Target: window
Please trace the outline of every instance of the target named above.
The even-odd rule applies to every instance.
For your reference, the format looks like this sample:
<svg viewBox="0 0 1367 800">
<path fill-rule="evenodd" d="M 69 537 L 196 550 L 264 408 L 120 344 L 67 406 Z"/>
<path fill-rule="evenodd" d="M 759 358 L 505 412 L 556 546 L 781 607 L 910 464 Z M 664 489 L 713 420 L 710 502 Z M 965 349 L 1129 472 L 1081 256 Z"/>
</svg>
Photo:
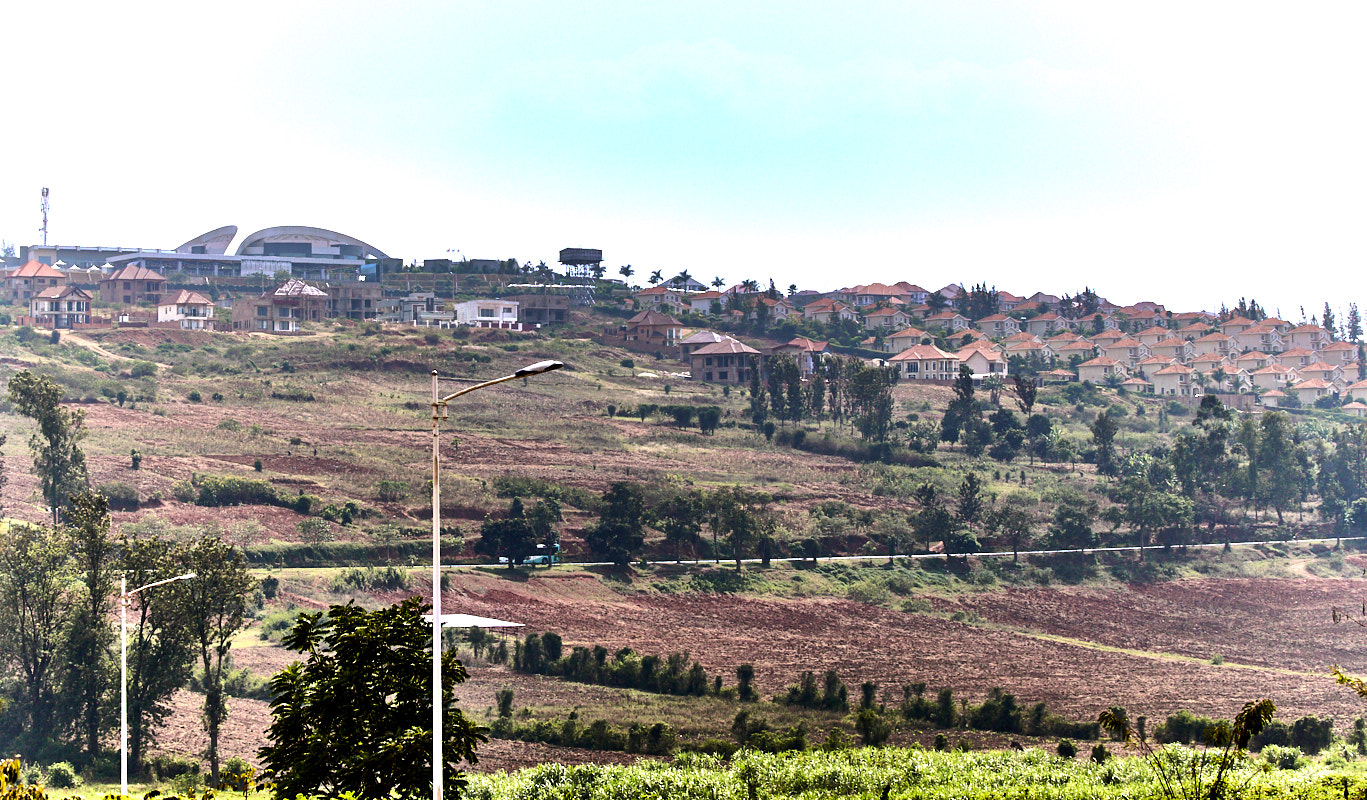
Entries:
<svg viewBox="0 0 1367 800">
<path fill-rule="evenodd" d="M 482 318 L 493 318 L 495 315 L 495 309 L 491 308 L 478 308 L 478 316 Z"/>
<path fill-rule="evenodd" d="M 728 371 L 720 371 L 719 374 L 719 381 L 728 381 Z"/>
<path fill-rule="evenodd" d="M 268 306 L 261 305 L 256 307 L 256 315 L 259 317 L 266 317 L 268 314 Z"/>
<path fill-rule="evenodd" d="M 124 282 L 123 283 L 123 289 L 126 290 L 131 290 L 131 283 L 130 281 L 126 281 Z"/>
</svg>

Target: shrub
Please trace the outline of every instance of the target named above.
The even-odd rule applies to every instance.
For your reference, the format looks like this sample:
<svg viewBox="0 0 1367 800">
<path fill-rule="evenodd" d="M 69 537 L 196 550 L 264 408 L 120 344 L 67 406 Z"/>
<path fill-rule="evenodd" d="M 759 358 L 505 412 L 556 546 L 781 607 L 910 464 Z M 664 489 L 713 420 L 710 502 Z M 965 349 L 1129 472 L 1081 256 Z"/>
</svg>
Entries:
<svg viewBox="0 0 1367 800">
<path fill-rule="evenodd" d="M 188 393 L 187 398 L 191 403 L 198 403 L 202 402 L 202 397 L 201 393 L 197 390 L 192 390 Z"/>
<path fill-rule="evenodd" d="M 56 345 L 60 344 L 61 338 L 60 331 L 54 329 L 51 333 L 49 339 L 49 343 L 52 345 Z"/>
<path fill-rule="evenodd" d="M 263 464 L 262 459 L 258 458 L 253 461 L 253 470 L 259 473 L 263 471 Z"/>
<path fill-rule="evenodd" d="M 1069 739 L 1061 739 L 1057 746 L 1057 752 L 1060 757 L 1070 759 L 1076 758 L 1077 753 L 1077 748 L 1075 743 Z"/>
<path fill-rule="evenodd" d="M 263 595 L 266 599 L 274 599 L 278 593 L 279 581 L 277 577 L 272 575 L 262 579 L 261 584 L 261 588 Z"/>
<path fill-rule="evenodd" d="M 211 396 L 212 401 L 220 403 L 224 401 L 224 397 L 222 393 L 215 391 Z"/>
<path fill-rule="evenodd" d="M 82 782 L 71 762 L 61 761 L 50 765 L 47 769 L 47 779 L 49 788 L 62 789 L 69 789 L 78 787 Z"/>
<path fill-rule="evenodd" d="M 140 469 L 140 465 L 142 460 L 142 455 L 138 449 L 132 449 L 130 453 L 131 469 L 136 471 Z"/>
<path fill-rule="evenodd" d="M 300 522 L 298 526 L 298 532 L 305 541 L 314 542 L 321 542 L 330 538 L 331 530 L 327 522 L 317 517 L 310 517 Z"/>
<path fill-rule="evenodd" d="M 249 792 L 253 787 L 253 780 L 256 770 L 246 760 L 239 756 L 233 756 L 224 763 L 220 771 L 220 781 L 222 785 L 234 791 L 241 792 Z"/>
<path fill-rule="evenodd" d="M 1265 762 L 1276 769 L 1287 770 L 1295 770 L 1304 767 L 1307 762 L 1301 750 L 1296 747 L 1287 747 L 1276 745 L 1270 745 L 1262 749 L 1261 755 Z"/>
<path fill-rule="evenodd" d="M 397 502 L 401 501 L 407 497 L 409 492 L 409 486 L 407 482 L 396 480 L 383 480 L 378 482 L 376 489 L 376 495 L 378 500 L 382 502 Z"/>
<path fill-rule="evenodd" d="M 129 484 L 120 482 L 111 482 L 98 486 L 97 491 L 106 498 L 110 509 L 129 511 L 138 509 L 140 505 L 139 493 L 136 488 Z"/>
<path fill-rule="evenodd" d="M 1099 764 L 1103 763 L 1109 759 L 1111 755 L 1104 743 L 1098 743 L 1092 747 L 1090 758 L 1092 762 Z"/>
<path fill-rule="evenodd" d="M 498 710 L 498 716 L 502 718 L 511 717 L 515 693 L 511 687 L 505 686 L 496 692 L 496 702 Z"/>
<path fill-rule="evenodd" d="M 158 371 L 158 366 L 152 362 L 142 360 L 134 361 L 130 369 L 130 373 L 133 378 L 151 377 L 156 375 Z"/>
<path fill-rule="evenodd" d="M 621 367 L 629 369 L 633 369 L 635 367 L 635 363 L 633 359 L 629 358 L 625 358 L 619 362 Z"/>
<path fill-rule="evenodd" d="M 225 418 L 218 423 L 217 427 L 218 429 L 232 432 L 238 432 L 242 428 L 241 423 L 234 419 L 230 418 Z"/>
<path fill-rule="evenodd" d="M 165 781 L 183 775 L 199 774 L 201 767 L 200 762 L 187 756 L 168 753 L 161 753 L 146 760 L 145 764 L 148 771 L 153 778 L 160 781 Z"/>
</svg>

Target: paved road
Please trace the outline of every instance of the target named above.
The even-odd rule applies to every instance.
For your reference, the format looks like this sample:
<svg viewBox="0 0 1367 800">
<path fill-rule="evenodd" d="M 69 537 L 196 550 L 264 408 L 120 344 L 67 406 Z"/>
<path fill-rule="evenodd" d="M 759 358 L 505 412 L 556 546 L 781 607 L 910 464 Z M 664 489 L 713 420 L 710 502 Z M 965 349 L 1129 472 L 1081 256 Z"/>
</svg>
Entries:
<svg viewBox="0 0 1367 800">
<path fill-rule="evenodd" d="M 1226 543 L 1209 543 L 1167 547 L 1163 545 L 1108 547 L 1050 550 L 1020 550 L 1017 555 L 1094 554 L 1092 553 L 1154 551 L 1184 547 L 1195 549 L 1202 548 L 1224 548 Z M 1232 542 L 1227 543 L 1230 547 L 1246 547 L 1258 545 L 1332 543 L 1363 540 L 1367 537 L 1328 537 L 1326 538 Z M 829 556 L 820 557 L 816 560 L 825 562 L 886 560 L 888 555 Z M 719 562 L 714 560 L 655 560 L 652 564 L 697 565 L 722 563 L 735 564 L 734 559 L 723 559 Z M 950 557 L 942 553 L 895 554 L 894 559 L 918 560 L 925 559 L 942 559 Z M 465 569 L 499 567 L 507 567 L 506 563 L 483 563 L 479 564 L 445 564 L 442 569 Z M 1012 551 L 985 551 L 968 554 L 950 554 L 955 555 L 970 555 L 976 558 L 991 558 L 1010 557 L 1014 555 Z M 587 567 L 598 566 L 613 566 L 613 562 L 591 561 L 565 561 L 562 565 Z M 797 557 L 770 558 L 771 562 L 806 562 L 814 559 Z M 762 563 L 761 558 L 744 558 L 741 563 Z"/>
</svg>

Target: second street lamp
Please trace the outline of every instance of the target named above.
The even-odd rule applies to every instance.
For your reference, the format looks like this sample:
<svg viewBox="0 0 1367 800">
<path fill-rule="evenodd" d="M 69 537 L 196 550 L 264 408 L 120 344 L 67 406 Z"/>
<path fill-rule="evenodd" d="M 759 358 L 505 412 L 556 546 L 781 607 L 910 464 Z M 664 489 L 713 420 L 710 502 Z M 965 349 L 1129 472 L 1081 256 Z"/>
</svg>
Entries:
<svg viewBox="0 0 1367 800">
<path fill-rule="evenodd" d="M 564 364 L 558 361 L 548 360 L 528 365 L 509 375 L 472 385 L 442 397 L 439 392 L 437 370 L 432 371 L 432 588 L 432 764 L 433 800 L 442 800 L 444 785 L 442 748 L 443 744 L 442 720 L 443 716 L 441 662 L 442 647 L 441 636 L 441 587 L 439 434 L 441 421 L 447 418 L 447 404 L 453 399 L 477 390 L 516 379 L 539 375 L 562 368 Z"/>
</svg>

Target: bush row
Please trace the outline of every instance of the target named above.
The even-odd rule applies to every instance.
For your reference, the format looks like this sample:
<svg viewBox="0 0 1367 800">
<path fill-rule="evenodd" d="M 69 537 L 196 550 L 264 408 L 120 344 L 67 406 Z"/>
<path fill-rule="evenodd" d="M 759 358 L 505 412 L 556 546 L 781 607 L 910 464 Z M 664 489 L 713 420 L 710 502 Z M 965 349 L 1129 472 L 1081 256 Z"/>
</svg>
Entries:
<svg viewBox="0 0 1367 800">
<path fill-rule="evenodd" d="M 625 730 L 612 726 L 607 720 L 599 719 L 586 726 L 579 722 L 577 712 L 571 712 L 568 718 L 560 722 L 541 720 L 519 725 L 510 716 L 500 716 L 490 727 L 490 733 L 494 738 L 510 739 L 595 750 L 603 750 L 652 755 L 669 755 L 677 748 L 677 735 L 671 727 L 661 721 L 648 726 L 636 722 Z"/>
<path fill-rule="evenodd" d="M 709 693 L 709 675 L 696 660 L 689 664 L 689 653 L 683 652 L 663 657 L 656 655 L 641 656 L 629 648 L 622 648 L 609 658 L 609 651 L 599 644 L 593 648 L 575 647 L 568 655 L 564 654 L 561 636 L 553 632 L 531 634 L 516 645 L 513 660 L 514 669 L 523 673 L 563 677 L 577 682 L 634 689 L 664 694 L 700 696 Z M 719 693 L 721 680 L 719 675 L 711 684 L 711 691 Z"/>
</svg>

